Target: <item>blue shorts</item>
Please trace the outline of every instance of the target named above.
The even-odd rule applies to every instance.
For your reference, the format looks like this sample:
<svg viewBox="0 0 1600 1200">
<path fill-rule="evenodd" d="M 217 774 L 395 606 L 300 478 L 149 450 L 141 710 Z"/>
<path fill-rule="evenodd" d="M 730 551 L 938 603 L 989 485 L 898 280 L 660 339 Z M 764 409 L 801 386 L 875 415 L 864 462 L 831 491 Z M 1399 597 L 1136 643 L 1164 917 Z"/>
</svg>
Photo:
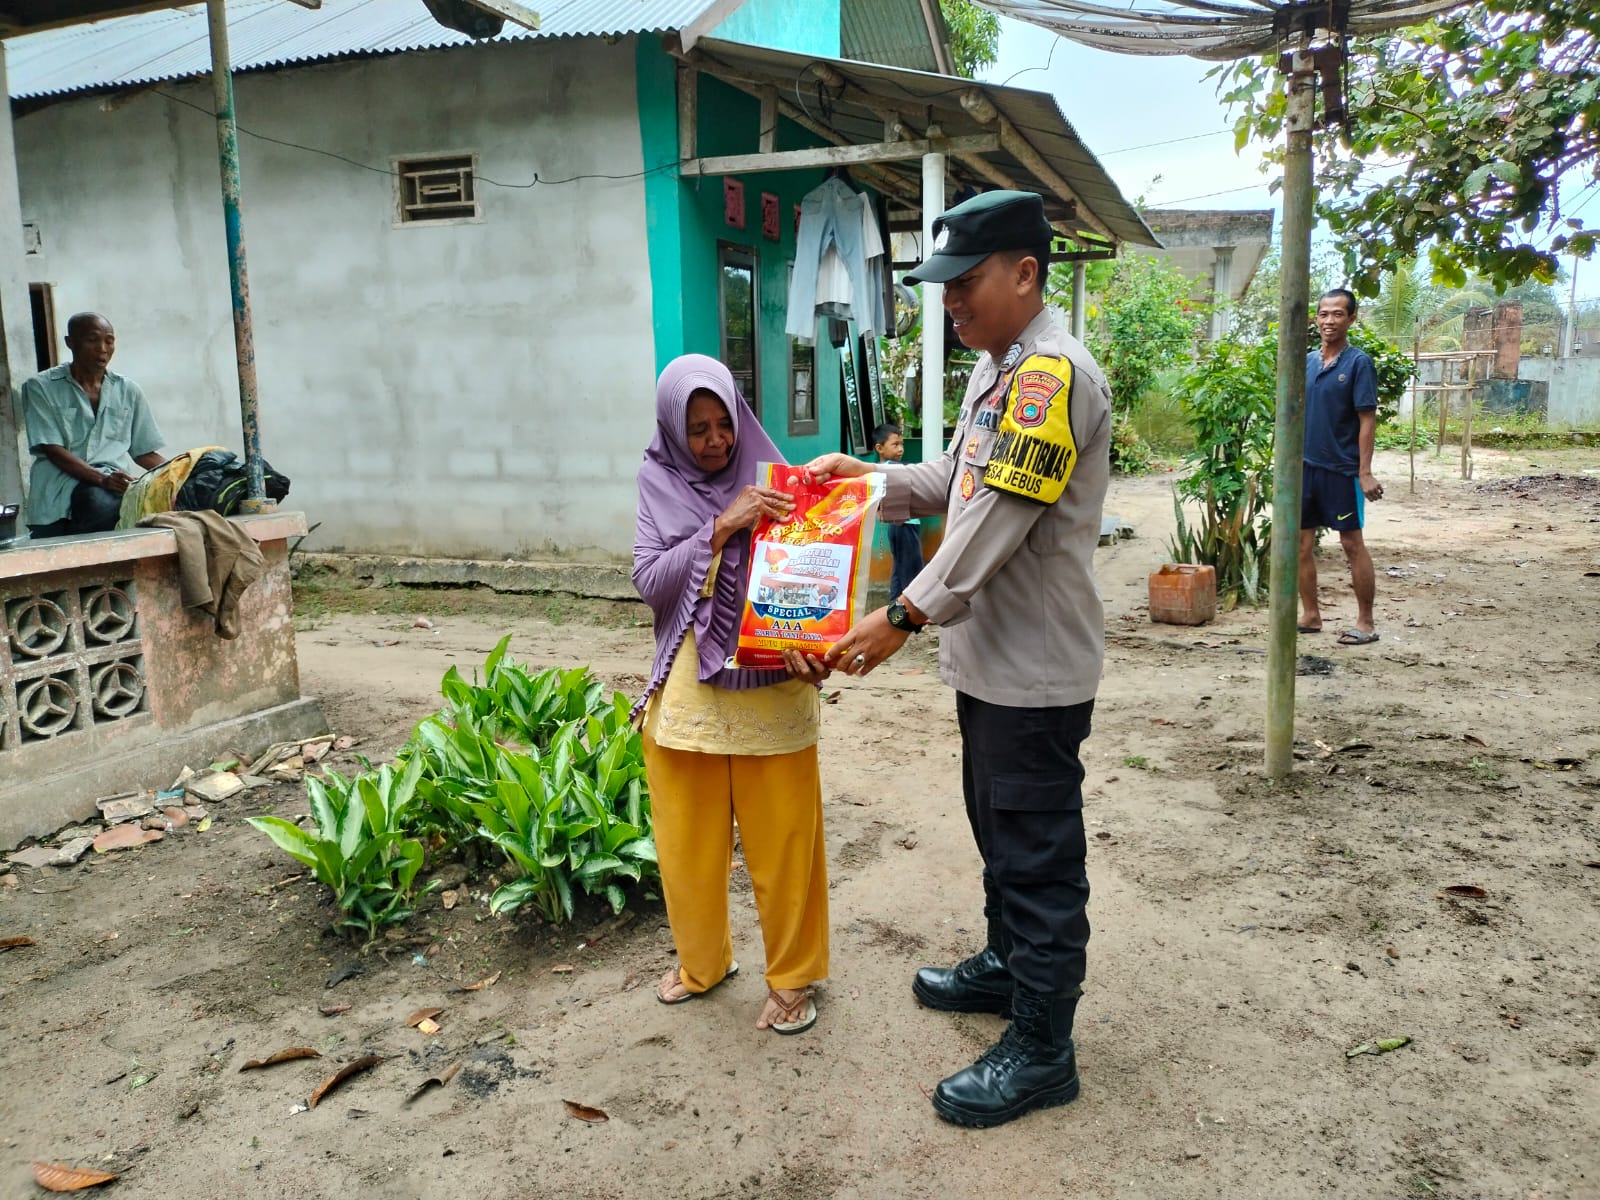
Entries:
<svg viewBox="0 0 1600 1200">
<path fill-rule="evenodd" d="M 1325 528 L 1341 532 L 1363 529 L 1365 500 L 1358 477 L 1305 463 L 1303 469 L 1302 502 L 1300 528 L 1306 530 Z"/>
</svg>

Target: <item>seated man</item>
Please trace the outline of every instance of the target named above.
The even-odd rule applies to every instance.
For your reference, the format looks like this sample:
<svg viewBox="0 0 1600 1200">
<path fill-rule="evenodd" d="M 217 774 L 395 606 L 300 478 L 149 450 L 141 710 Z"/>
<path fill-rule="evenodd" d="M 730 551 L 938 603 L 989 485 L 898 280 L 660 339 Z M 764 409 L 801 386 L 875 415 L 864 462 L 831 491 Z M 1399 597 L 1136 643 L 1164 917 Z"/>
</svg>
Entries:
<svg viewBox="0 0 1600 1200">
<path fill-rule="evenodd" d="M 84 312 L 71 317 L 65 341 L 72 354 L 71 364 L 54 367 L 27 380 L 20 389 L 28 443 L 33 456 L 27 510 L 29 527 L 34 539 L 111 530 L 117 523 L 122 496 L 133 479 L 122 469 L 129 459 L 147 470 L 163 464 L 162 439 L 138 384 L 107 370 L 115 348 L 115 332 L 106 317 Z"/>
</svg>

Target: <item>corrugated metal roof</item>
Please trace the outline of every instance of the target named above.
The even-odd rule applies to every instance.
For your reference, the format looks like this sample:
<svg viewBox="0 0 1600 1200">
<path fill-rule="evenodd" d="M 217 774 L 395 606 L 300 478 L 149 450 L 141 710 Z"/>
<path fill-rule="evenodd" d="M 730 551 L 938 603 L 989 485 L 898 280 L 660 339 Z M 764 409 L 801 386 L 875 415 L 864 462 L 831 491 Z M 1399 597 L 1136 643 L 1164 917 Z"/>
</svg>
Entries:
<svg viewBox="0 0 1600 1200">
<path fill-rule="evenodd" d="M 13 37 L 5 42 L 9 91 L 14 100 L 96 89 L 129 86 L 204 74 L 210 67 L 205 6 L 195 5 Z M 228 5 L 230 50 L 237 71 L 366 53 L 381 53 L 472 44 L 473 39 L 439 25 L 419 0 L 324 0 L 320 10 L 309 10 L 283 0 L 233 0 Z M 537 34 L 508 23 L 496 42 L 535 37 L 616 35 L 683 28 L 710 7 L 710 0 L 528 0 L 542 20 Z"/>
<path fill-rule="evenodd" d="M 715 74 L 718 65 L 782 85 L 780 96 L 788 96 L 811 63 L 827 62 L 846 83 L 842 93 L 831 96 L 825 114 L 812 102 L 830 129 L 854 143 L 869 144 L 883 140 L 883 112 L 890 109 L 915 118 L 917 126 L 936 121 L 950 137 L 990 131 L 967 111 L 960 100 L 962 92 L 981 92 L 1078 197 L 1079 207 L 1099 219 L 1118 241 L 1147 246 L 1162 245 L 1063 116 L 1057 100 L 1049 94 L 870 64 L 827 59 L 713 39 L 701 39 L 693 52 L 705 70 Z M 993 167 L 1045 196 L 1047 215 L 1066 222 L 1065 207 L 1052 188 L 1004 149 L 982 156 Z M 921 193 L 920 160 L 878 163 L 879 170 L 900 177 L 909 194 Z M 951 159 L 950 169 L 984 191 L 995 185 L 958 159 Z"/>
<path fill-rule="evenodd" d="M 841 45 L 843 58 L 933 73 L 940 71 L 919 0 L 841 0 Z"/>
</svg>

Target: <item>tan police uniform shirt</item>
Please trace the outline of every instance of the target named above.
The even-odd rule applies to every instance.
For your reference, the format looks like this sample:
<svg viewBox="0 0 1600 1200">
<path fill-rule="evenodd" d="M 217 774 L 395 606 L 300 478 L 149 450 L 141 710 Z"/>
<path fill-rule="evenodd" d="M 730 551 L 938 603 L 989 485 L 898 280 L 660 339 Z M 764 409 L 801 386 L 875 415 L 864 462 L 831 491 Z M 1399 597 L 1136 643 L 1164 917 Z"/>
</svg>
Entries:
<svg viewBox="0 0 1600 1200">
<path fill-rule="evenodd" d="M 1047 308 L 1028 323 L 1001 363 L 983 353 L 968 384 L 954 439 L 940 459 L 922 464 L 884 467 L 888 486 L 881 514 L 888 520 L 946 513 L 942 546 L 904 593 L 912 604 L 941 628 L 941 676 L 951 686 L 988 703 L 1016 707 L 1046 707 L 1078 704 L 1095 697 L 1104 659 L 1103 610 L 1091 567 L 1109 478 L 1110 404 L 1106 378 L 1085 348 L 1068 333 L 1062 315 Z"/>
</svg>

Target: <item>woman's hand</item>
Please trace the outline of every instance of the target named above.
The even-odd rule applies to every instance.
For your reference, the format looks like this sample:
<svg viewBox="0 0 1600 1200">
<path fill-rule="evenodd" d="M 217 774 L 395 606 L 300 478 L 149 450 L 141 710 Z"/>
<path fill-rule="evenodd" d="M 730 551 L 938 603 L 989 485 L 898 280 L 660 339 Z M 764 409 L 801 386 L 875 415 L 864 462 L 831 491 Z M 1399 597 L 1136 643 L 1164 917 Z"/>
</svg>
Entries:
<svg viewBox="0 0 1600 1200">
<path fill-rule="evenodd" d="M 763 517 L 786 518 L 794 509 L 794 497 L 775 489 L 748 485 L 741 490 L 723 513 L 716 518 L 712 541 L 712 552 L 720 551 L 732 535 L 740 530 L 752 527 Z"/>
<path fill-rule="evenodd" d="M 802 481 L 826 482 L 831 478 L 856 478 L 870 473 L 875 469 L 874 464 L 870 464 L 841 453 L 828 453 L 815 458 L 799 469 L 802 475 Z"/>
<path fill-rule="evenodd" d="M 819 685 L 826 680 L 831 673 L 830 668 L 815 656 L 792 650 L 784 650 L 782 655 L 786 669 L 792 678 Z"/>
</svg>

